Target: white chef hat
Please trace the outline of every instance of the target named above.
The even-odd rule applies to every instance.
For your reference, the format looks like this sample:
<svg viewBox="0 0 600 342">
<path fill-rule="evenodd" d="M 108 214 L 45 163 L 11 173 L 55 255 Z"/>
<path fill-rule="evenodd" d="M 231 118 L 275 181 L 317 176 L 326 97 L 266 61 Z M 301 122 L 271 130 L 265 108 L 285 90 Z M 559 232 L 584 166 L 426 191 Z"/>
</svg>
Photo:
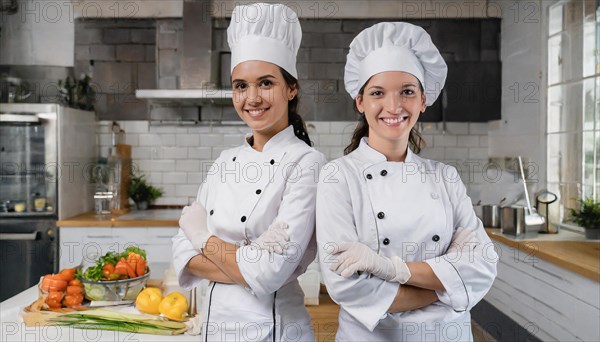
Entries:
<svg viewBox="0 0 600 342">
<path fill-rule="evenodd" d="M 447 66 L 441 55 L 428 34 L 423 28 L 412 24 L 401 22 L 382 22 L 374 25 L 360 32 L 354 39 L 350 45 L 350 50 L 347 56 L 344 79 L 346 91 L 355 99 L 360 89 L 373 75 L 387 71 L 400 71 L 407 72 L 413 75 L 421 82 L 426 94 L 426 105 L 430 106 L 436 100 L 444 85 L 447 73 Z"/>
<path fill-rule="evenodd" d="M 287 6 L 280 4 L 255 3 L 257 4 L 235 6 L 233 11 L 231 21 L 227 31 L 228 43 L 231 49 L 231 71 L 240 63 L 251 60 L 266 61 L 280 66 L 297 79 L 296 56 L 301 42 L 302 34 L 297 14 Z"/>
</svg>

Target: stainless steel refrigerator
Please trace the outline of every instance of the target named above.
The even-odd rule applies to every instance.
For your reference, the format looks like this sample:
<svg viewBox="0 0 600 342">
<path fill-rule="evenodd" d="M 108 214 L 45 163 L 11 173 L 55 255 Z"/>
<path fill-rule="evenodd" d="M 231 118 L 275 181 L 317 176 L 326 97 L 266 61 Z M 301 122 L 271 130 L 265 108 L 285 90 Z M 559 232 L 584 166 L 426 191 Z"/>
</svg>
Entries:
<svg viewBox="0 0 600 342">
<path fill-rule="evenodd" d="M 93 210 L 93 194 L 94 186 L 92 176 L 96 160 L 95 113 L 68 108 L 55 104 L 0 104 L 0 302 L 37 283 L 41 275 L 58 271 L 58 238 L 56 221 L 84 212 Z"/>
</svg>

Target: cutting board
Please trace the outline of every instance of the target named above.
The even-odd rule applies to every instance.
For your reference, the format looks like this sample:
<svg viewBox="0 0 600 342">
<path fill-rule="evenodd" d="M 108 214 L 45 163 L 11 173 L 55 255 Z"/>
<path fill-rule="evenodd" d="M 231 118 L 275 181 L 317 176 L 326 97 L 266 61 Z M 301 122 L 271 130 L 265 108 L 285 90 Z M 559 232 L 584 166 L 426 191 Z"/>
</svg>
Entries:
<svg viewBox="0 0 600 342">
<path fill-rule="evenodd" d="M 119 202 L 121 205 L 121 209 L 114 209 L 110 211 L 114 214 L 121 215 L 127 213 L 129 210 L 129 188 L 131 181 L 132 162 L 131 155 L 131 145 L 122 144 L 118 144 L 116 147 L 116 154 L 121 160 L 122 165 L 121 169 L 121 173 L 118 178 L 121 180 L 120 185 L 118 190 Z"/>
</svg>

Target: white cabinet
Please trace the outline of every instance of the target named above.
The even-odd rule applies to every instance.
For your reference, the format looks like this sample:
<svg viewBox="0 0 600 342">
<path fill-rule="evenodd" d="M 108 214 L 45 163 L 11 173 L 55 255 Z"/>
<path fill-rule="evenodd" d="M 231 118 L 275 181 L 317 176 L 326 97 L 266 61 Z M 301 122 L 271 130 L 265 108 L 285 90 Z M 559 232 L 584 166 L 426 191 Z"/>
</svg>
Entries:
<svg viewBox="0 0 600 342">
<path fill-rule="evenodd" d="M 600 292 L 598 282 L 592 280 L 536 257 L 535 253 L 531 253 L 494 241 L 499 256 L 498 271 L 497 277 L 485 300 L 494 306 L 526 329 L 529 333 L 542 340 L 573 341 L 600 341 L 600 329 L 598 325 L 600 318 Z M 487 327 L 483 328 L 496 329 L 492 326 Z"/>
<path fill-rule="evenodd" d="M 59 234 L 60 248 L 59 265 L 60 269 L 77 266 L 81 263 L 85 266 L 94 264 L 97 258 L 110 251 L 121 252 L 130 246 L 137 246 L 146 250 L 149 264 L 164 263 L 169 263 L 171 258 L 171 238 L 177 234 L 178 228 L 173 227 L 59 227 Z"/>
</svg>

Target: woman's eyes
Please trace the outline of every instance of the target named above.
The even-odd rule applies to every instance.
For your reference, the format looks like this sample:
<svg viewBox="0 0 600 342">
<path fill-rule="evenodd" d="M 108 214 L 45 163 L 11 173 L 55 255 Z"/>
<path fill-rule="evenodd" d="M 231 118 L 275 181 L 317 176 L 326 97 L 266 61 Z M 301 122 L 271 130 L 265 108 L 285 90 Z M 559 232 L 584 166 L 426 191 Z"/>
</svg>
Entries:
<svg viewBox="0 0 600 342">
<path fill-rule="evenodd" d="M 415 91 L 411 89 L 405 89 L 400 93 L 404 96 L 410 96 L 415 94 Z M 384 94 L 383 91 L 377 90 L 374 91 L 369 94 L 372 96 L 381 96 Z"/>
<path fill-rule="evenodd" d="M 243 90 L 247 88 L 247 84 L 242 82 L 238 82 L 234 84 L 234 88 L 239 90 Z"/>
<path fill-rule="evenodd" d="M 272 87 L 274 83 L 270 80 L 262 80 L 258 83 L 258 87 L 264 88 L 268 88 Z M 234 84 L 234 89 L 241 90 L 246 90 L 249 86 L 249 84 L 242 82 L 238 82 Z"/>
<path fill-rule="evenodd" d="M 260 87 L 269 87 L 273 85 L 273 82 L 269 80 L 262 80 L 259 84 Z"/>
</svg>

